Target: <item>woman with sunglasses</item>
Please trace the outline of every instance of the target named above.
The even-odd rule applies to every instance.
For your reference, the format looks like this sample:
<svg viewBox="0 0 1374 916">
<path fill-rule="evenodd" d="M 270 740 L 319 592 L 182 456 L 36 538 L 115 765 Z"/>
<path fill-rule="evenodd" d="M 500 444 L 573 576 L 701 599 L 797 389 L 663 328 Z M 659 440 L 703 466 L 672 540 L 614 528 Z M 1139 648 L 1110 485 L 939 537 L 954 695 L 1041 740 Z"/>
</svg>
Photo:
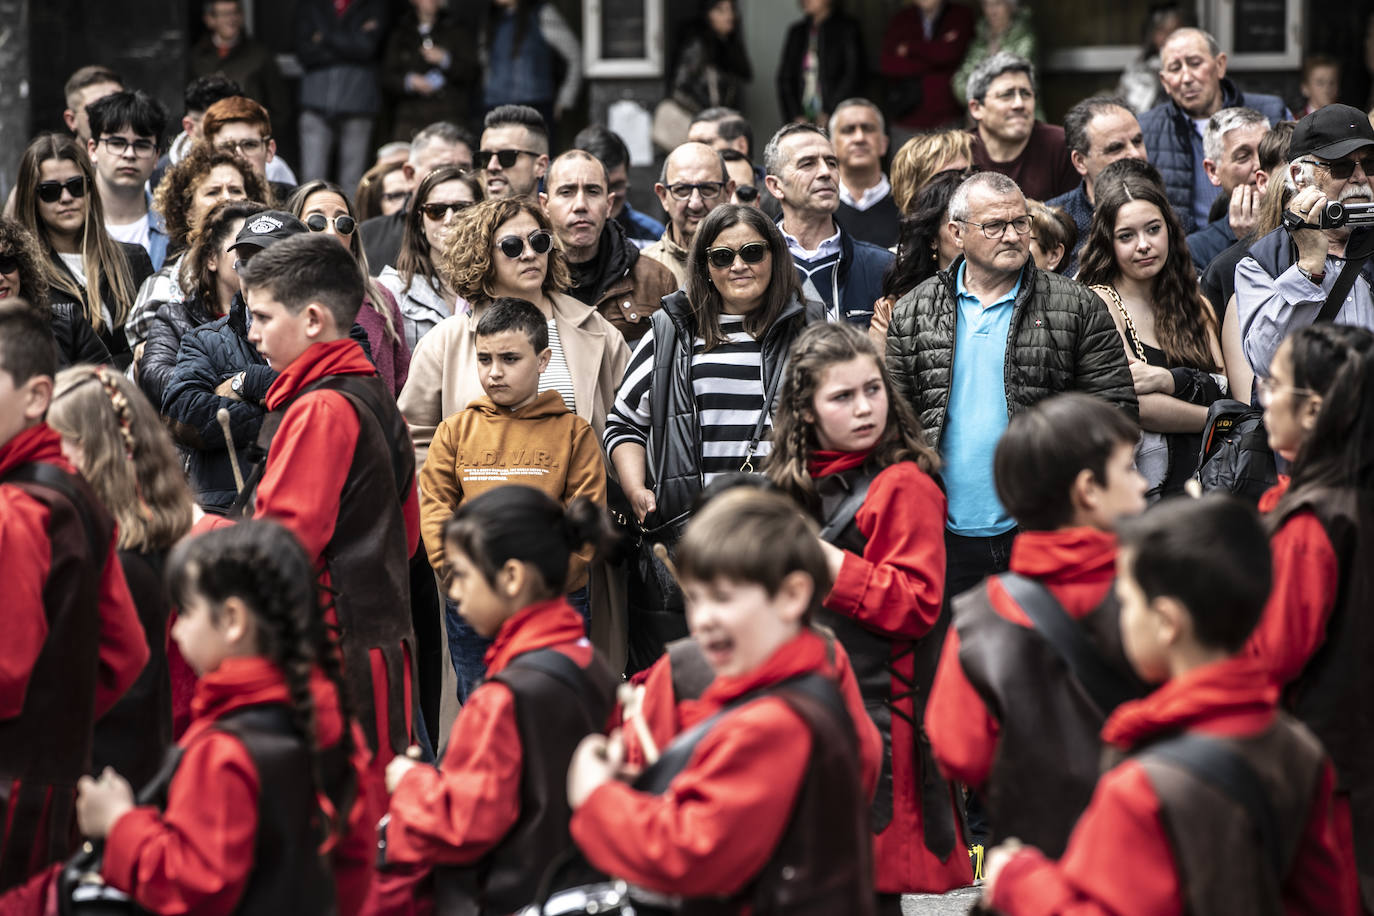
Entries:
<svg viewBox="0 0 1374 916">
<path fill-rule="evenodd" d="M 454 224 L 438 262 L 440 272 L 460 297 L 455 314 L 439 322 L 417 345 L 412 358 L 411 375 L 397 402 L 409 425 L 419 461 L 423 461 L 438 422 L 482 395 L 474 343 L 477 321 L 493 299 L 504 297 L 522 298 L 536 305 L 547 319 L 552 356 L 541 378 L 541 390 L 558 390 L 569 407 L 601 433 L 630 353 L 620 332 L 599 313 L 567 294 L 569 273 L 561 251 L 554 247 L 550 222 L 538 204 L 528 197 L 487 200 L 468 208 Z"/>
<path fill-rule="evenodd" d="M 99 365 L 111 362 L 109 352 L 84 317 L 72 303 L 49 304 L 49 285 L 36 241 L 24 227 L 12 219 L 0 218 L 0 303 L 20 298 L 31 305 L 50 314 L 52 330 L 57 343 L 60 368 L 83 363 Z"/>
<path fill-rule="evenodd" d="M 414 351 L 420 339 L 444 319 L 453 314 L 458 293 L 448 284 L 440 267 L 440 258 L 454 226 L 468 208 L 482 200 L 484 195 L 482 183 L 473 175 L 451 165 L 431 171 L 415 190 L 410 208 L 406 212 L 401 247 L 395 265 L 384 267 L 377 282 L 387 288 L 399 303 L 408 345 Z"/>
<path fill-rule="evenodd" d="M 351 202 L 341 187 L 331 182 L 317 179 L 299 185 L 285 204 L 288 211 L 299 218 L 311 232 L 328 234 L 349 251 L 358 263 L 364 277 L 366 296 L 355 322 L 367 332 L 371 358 L 380 376 L 393 395 L 399 393 L 407 378 L 411 355 L 410 348 L 401 332 L 402 315 L 390 291 L 376 282 L 372 277 L 357 228 L 358 224 Z"/>
<path fill-rule="evenodd" d="M 21 159 L 16 183 L 15 212 L 18 219 L 38 240 L 47 263 L 52 301 L 72 303 L 99 335 L 119 370 L 127 368 L 133 358 L 123 327 L 131 311 L 139 285 L 153 273 L 151 260 L 141 245 L 116 242 L 106 231 L 103 210 L 95 184 L 94 170 L 86 154 L 69 135 L 44 134 L 31 143 Z"/>
<path fill-rule="evenodd" d="M 664 541 L 675 542 L 698 492 L 723 474 L 761 469 L 770 446 L 771 413 L 791 345 L 807 323 L 825 319 L 820 302 L 803 303 L 796 270 L 781 231 L 761 210 L 744 205 L 724 204 L 714 209 L 698 226 L 691 246 L 686 287 L 663 299 L 663 307 L 652 315 L 650 329 L 637 344 L 607 423 L 603 442 L 633 511 L 646 529 L 659 529 Z M 666 392 L 667 404 L 653 404 L 656 392 Z M 666 360 L 656 355 L 660 348 L 670 348 L 673 356 Z M 672 374 L 667 380 L 655 376 L 661 370 Z"/>
</svg>

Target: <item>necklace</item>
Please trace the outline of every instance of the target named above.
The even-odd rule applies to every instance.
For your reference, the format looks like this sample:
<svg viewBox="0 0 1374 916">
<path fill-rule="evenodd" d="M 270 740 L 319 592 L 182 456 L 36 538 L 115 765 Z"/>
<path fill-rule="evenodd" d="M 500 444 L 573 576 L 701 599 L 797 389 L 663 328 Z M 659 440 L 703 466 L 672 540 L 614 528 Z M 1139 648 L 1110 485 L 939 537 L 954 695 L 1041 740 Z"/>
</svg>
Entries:
<svg viewBox="0 0 1374 916">
<path fill-rule="evenodd" d="M 1145 350 L 1139 337 L 1131 316 L 1125 307 L 1119 293 L 1112 285 L 1095 285 L 1089 288 L 1095 291 L 1102 291 L 1106 293 L 1121 315 L 1137 357 L 1142 362 L 1147 362 Z"/>
</svg>

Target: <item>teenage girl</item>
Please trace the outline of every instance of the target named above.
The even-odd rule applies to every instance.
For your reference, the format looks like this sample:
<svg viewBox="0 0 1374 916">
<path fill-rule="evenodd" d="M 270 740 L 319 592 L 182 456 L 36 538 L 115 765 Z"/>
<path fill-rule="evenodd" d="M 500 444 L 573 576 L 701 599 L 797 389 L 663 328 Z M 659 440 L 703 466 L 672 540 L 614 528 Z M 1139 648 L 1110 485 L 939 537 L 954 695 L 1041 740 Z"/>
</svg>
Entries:
<svg viewBox="0 0 1374 916">
<path fill-rule="evenodd" d="M 104 842 L 101 874 L 107 884 L 130 895 L 138 906 L 155 913 L 227 914 L 232 913 L 331 914 L 337 912 L 356 913 L 372 879 L 369 854 L 376 809 L 367 812 L 366 788 L 358 782 L 366 764 L 355 751 L 362 741 L 345 708 L 337 649 L 323 627 L 313 569 L 302 547 L 286 529 L 270 521 L 246 521 L 181 542 L 168 559 L 167 585 L 179 613 L 171 633 L 181 652 L 200 677 L 193 705 L 194 719 L 160 773 L 135 799 L 129 782 L 107 767 L 98 780 L 84 776 L 78 787 L 77 818 L 83 835 Z"/>
<path fill-rule="evenodd" d="M 451 577 L 450 594 L 460 613 L 480 636 L 494 640 L 486 655 L 486 680 L 469 695 L 455 722 L 439 770 L 399 756 L 387 768 L 387 784 L 392 793 L 385 837 L 385 861 L 411 873 L 432 865 L 438 911 L 509 913 L 534 901 L 543 868 L 571 846 L 566 781 L 571 756 L 584 736 L 605 728 L 613 705 L 613 681 L 608 667 L 584 635 L 583 619 L 561 593 L 572 554 L 587 544 L 606 545 L 606 523 L 602 509 L 583 497 L 567 506 L 530 487 L 510 485 L 462 502 L 443 533 Z M 569 873 L 563 876 L 575 884 L 579 876 Z"/>
<path fill-rule="evenodd" d="M 1364 911 L 1374 912 L 1374 714 L 1374 617 L 1369 612 L 1374 606 L 1374 334 L 1363 328 L 1321 323 L 1296 330 L 1276 351 L 1267 376 L 1256 384 L 1271 448 L 1291 463 L 1291 475 L 1263 496 L 1259 509 L 1268 513 L 1273 561 L 1273 586 L 1268 606 L 1251 639 L 1250 650 L 1265 660 L 1284 691 L 1284 704 L 1316 734 L 1330 754 L 1338 773 L 1337 804 L 1349 804 Z"/>
<path fill-rule="evenodd" d="M 900 893 L 938 892 L 968 884 L 973 876 L 958 831 L 954 794 L 938 773 L 919 727 L 948 617 L 943 614 L 946 498 L 936 478 L 939 457 L 926 445 L 918 422 L 904 401 L 892 397 L 888 371 L 869 337 L 849 324 L 835 323 L 807 327 L 794 346 L 784 375 L 767 475 L 816 517 L 834 584 L 825 598 L 821 621 L 834 630 L 850 657 L 870 716 L 884 734 L 885 759 L 872 812 L 875 841 L 876 882 L 884 911 L 898 912 Z"/>
</svg>

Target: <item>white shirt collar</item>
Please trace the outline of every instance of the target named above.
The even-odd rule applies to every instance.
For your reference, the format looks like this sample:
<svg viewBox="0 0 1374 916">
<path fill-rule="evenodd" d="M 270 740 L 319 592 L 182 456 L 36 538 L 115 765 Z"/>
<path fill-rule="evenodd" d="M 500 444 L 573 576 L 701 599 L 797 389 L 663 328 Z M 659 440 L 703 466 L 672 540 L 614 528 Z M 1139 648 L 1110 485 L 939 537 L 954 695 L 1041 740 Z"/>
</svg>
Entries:
<svg viewBox="0 0 1374 916">
<path fill-rule="evenodd" d="M 842 181 L 839 182 L 839 194 L 841 202 L 859 211 L 866 211 L 877 204 L 891 192 L 891 185 L 886 175 L 880 173 L 880 178 L 879 182 L 856 197 Z"/>
<path fill-rule="evenodd" d="M 835 233 L 830 237 L 826 239 L 813 251 L 804 248 L 799 241 L 782 227 L 782 223 L 778 224 L 787 243 L 790 252 L 794 258 L 811 261 L 830 254 L 838 254 L 841 250 L 839 225 L 835 222 Z"/>
</svg>

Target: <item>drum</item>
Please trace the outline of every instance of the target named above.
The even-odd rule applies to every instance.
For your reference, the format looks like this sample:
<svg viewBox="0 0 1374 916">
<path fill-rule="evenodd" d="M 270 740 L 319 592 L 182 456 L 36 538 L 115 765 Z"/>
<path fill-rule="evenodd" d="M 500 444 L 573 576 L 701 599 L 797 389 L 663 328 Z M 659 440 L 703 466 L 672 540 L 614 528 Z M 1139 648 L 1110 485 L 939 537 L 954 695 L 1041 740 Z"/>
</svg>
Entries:
<svg viewBox="0 0 1374 916">
<path fill-rule="evenodd" d="M 614 916 L 668 916 L 677 910 L 674 900 L 633 887 L 622 881 L 611 881 L 569 888 L 553 893 L 543 907 L 533 904 L 519 911 L 515 916 Z"/>
</svg>

